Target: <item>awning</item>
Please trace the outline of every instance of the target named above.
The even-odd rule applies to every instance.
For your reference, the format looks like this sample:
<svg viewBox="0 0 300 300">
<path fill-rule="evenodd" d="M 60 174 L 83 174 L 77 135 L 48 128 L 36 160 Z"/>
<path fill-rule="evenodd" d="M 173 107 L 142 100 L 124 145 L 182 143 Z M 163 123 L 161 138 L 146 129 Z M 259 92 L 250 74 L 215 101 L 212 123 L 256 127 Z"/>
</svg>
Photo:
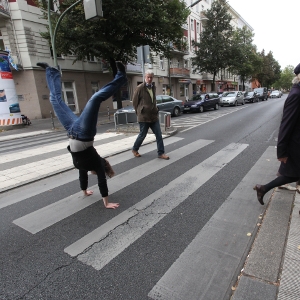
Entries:
<svg viewBox="0 0 300 300">
<path fill-rule="evenodd" d="M 191 80 L 189 79 L 180 79 L 179 78 L 178 83 L 189 84 L 191 83 Z"/>
</svg>

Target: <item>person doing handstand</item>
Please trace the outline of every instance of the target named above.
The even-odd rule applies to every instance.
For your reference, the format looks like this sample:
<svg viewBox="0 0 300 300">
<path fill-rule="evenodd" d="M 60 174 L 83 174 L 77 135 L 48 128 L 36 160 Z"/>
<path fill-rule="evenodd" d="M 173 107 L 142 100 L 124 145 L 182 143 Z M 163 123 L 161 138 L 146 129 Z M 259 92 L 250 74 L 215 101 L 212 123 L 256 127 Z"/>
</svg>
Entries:
<svg viewBox="0 0 300 300">
<path fill-rule="evenodd" d="M 112 203 L 108 202 L 108 191 L 106 175 L 110 177 L 114 176 L 114 172 L 108 161 L 99 155 L 93 145 L 97 129 L 98 112 L 100 107 L 101 102 L 105 101 L 120 89 L 127 81 L 127 79 L 124 65 L 120 62 L 116 62 L 118 71 L 113 81 L 103 87 L 90 98 L 80 116 L 75 115 L 71 109 L 67 105 L 62 98 L 61 87 L 61 73 L 57 68 L 51 67 L 46 63 L 41 62 L 36 65 L 46 70 L 46 78 L 48 87 L 50 91 L 50 101 L 57 116 L 63 127 L 67 130 L 67 134 L 69 138 L 69 146 L 67 147 L 72 156 L 74 166 L 79 170 L 79 176 L 80 186 L 86 196 L 93 194 L 93 191 L 87 190 L 88 182 L 88 170 L 97 175 L 99 189 L 103 199 L 104 205 L 107 208 L 114 209 L 118 207 L 119 203 Z"/>
</svg>

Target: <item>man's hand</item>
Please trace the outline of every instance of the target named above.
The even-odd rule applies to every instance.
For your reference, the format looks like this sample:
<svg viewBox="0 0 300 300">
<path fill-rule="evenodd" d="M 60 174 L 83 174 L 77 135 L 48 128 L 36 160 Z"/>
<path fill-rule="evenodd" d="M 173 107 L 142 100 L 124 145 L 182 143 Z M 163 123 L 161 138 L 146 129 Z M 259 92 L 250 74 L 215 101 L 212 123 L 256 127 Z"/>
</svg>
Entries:
<svg viewBox="0 0 300 300">
<path fill-rule="evenodd" d="M 288 157 L 284 157 L 282 158 L 278 158 L 278 161 L 285 163 L 287 162 Z"/>
</svg>

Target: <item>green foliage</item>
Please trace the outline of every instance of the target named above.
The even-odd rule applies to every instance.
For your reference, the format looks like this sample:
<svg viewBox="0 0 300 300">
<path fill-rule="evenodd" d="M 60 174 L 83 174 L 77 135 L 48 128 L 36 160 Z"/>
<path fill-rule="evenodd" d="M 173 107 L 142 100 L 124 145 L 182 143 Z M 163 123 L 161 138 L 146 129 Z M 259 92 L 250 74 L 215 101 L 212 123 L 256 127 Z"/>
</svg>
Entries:
<svg viewBox="0 0 300 300">
<path fill-rule="evenodd" d="M 76 60 L 82 60 L 91 55 L 108 61 L 113 65 L 115 60 L 120 60 L 126 63 L 134 60 L 137 54 L 136 47 L 142 45 L 149 45 L 153 52 L 167 53 L 168 49 L 168 45 L 170 41 L 175 44 L 180 44 L 182 37 L 182 26 L 186 21 L 190 11 L 186 7 L 184 2 L 180 0 L 171 0 L 167 1 L 157 0 L 153 0 L 146 2 L 138 0 L 124 0 L 120 1 L 102 0 L 102 7 L 104 18 L 99 20 L 85 20 L 83 4 L 81 3 L 75 6 L 66 16 L 61 22 L 56 39 L 56 47 L 57 53 L 70 54 L 75 55 Z M 65 0 L 60 6 L 60 10 L 63 11 L 75 2 L 74 0 Z M 56 24 L 60 11 L 52 14 L 54 26 Z M 49 32 L 40 34 L 49 40 Z"/>
<path fill-rule="evenodd" d="M 280 79 L 276 81 L 273 85 L 273 86 L 275 89 L 279 89 L 290 90 L 292 86 L 292 81 L 295 75 L 294 74 L 294 67 L 290 65 L 286 66 L 282 72 L 281 71 Z"/>
<path fill-rule="evenodd" d="M 262 60 L 262 64 L 260 70 L 258 70 L 254 77 L 260 82 L 261 86 L 267 87 L 271 87 L 274 82 L 280 79 L 281 70 L 279 69 L 281 68 L 278 62 L 274 59 L 273 54 L 271 51 L 266 55 L 264 50 L 262 50 L 262 52 L 258 54 L 260 56 Z"/>
<path fill-rule="evenodd" d="M 207 19 L 204 29 L 200 35 L 200 43 L 194 42 L 194 46 L 196 47 L 195 56 L 192 60 L 192 64 L 195 71 L 205 72 L 213 74 L 213 87 L 214 85 L 216 74 L 222 69 L 228 68 L 232 61 L 232 52 L 231 48 L 233 36 L 233 28 L 231 24 L 232 17 L 228 11 L 226 4 L 226 1 L 214 1 L 211 6 L 211 8 L 204 13 Z"/>
<path fill-rule="evenodd" d="M 254 73 L 261 68 L 262 60 L 256 52 L 256 46 L 252 44 L 253 40 L 254 34 L 244 26 L 242 29 L 238 28 L 234 31 L 232 47 L 232 60 L 231 65 L 229 69 L 233 74 L 239 75 L 243 84 L 243 90 L 245 89 L 244 85 L 245 81 L 251 79 Z"/>
</svg>

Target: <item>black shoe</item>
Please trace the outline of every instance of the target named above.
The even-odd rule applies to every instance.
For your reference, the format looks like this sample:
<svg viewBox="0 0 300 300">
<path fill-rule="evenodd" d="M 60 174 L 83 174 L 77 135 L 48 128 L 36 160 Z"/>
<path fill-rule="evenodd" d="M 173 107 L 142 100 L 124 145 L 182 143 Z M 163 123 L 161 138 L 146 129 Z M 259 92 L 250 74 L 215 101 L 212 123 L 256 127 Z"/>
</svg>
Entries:
<svg viewBox="0 0 300 300">
<path fill-rule="evenodd" d="M 38 66 L 44 69 L 45 69 L 50 66 L 46 63 L 44 62 L 40 62 L 36 64 Z"/>
<path fill-rule="evenodd" d="M 122 62 L 117 61 L 116 64 L 116 68 L 117 66 L 118 71 L 125 73 L 126 73 L 125 68 L 125 67 Z"/>
<path fill-rule="evenodd" d="M 263 205 L 264 205 L 263 198 L 266 193 L 262 185 L 257 184 L 255 187 L 252 188 L 257 191 L 257 198 L 260 204 Z"/>
</svg>

